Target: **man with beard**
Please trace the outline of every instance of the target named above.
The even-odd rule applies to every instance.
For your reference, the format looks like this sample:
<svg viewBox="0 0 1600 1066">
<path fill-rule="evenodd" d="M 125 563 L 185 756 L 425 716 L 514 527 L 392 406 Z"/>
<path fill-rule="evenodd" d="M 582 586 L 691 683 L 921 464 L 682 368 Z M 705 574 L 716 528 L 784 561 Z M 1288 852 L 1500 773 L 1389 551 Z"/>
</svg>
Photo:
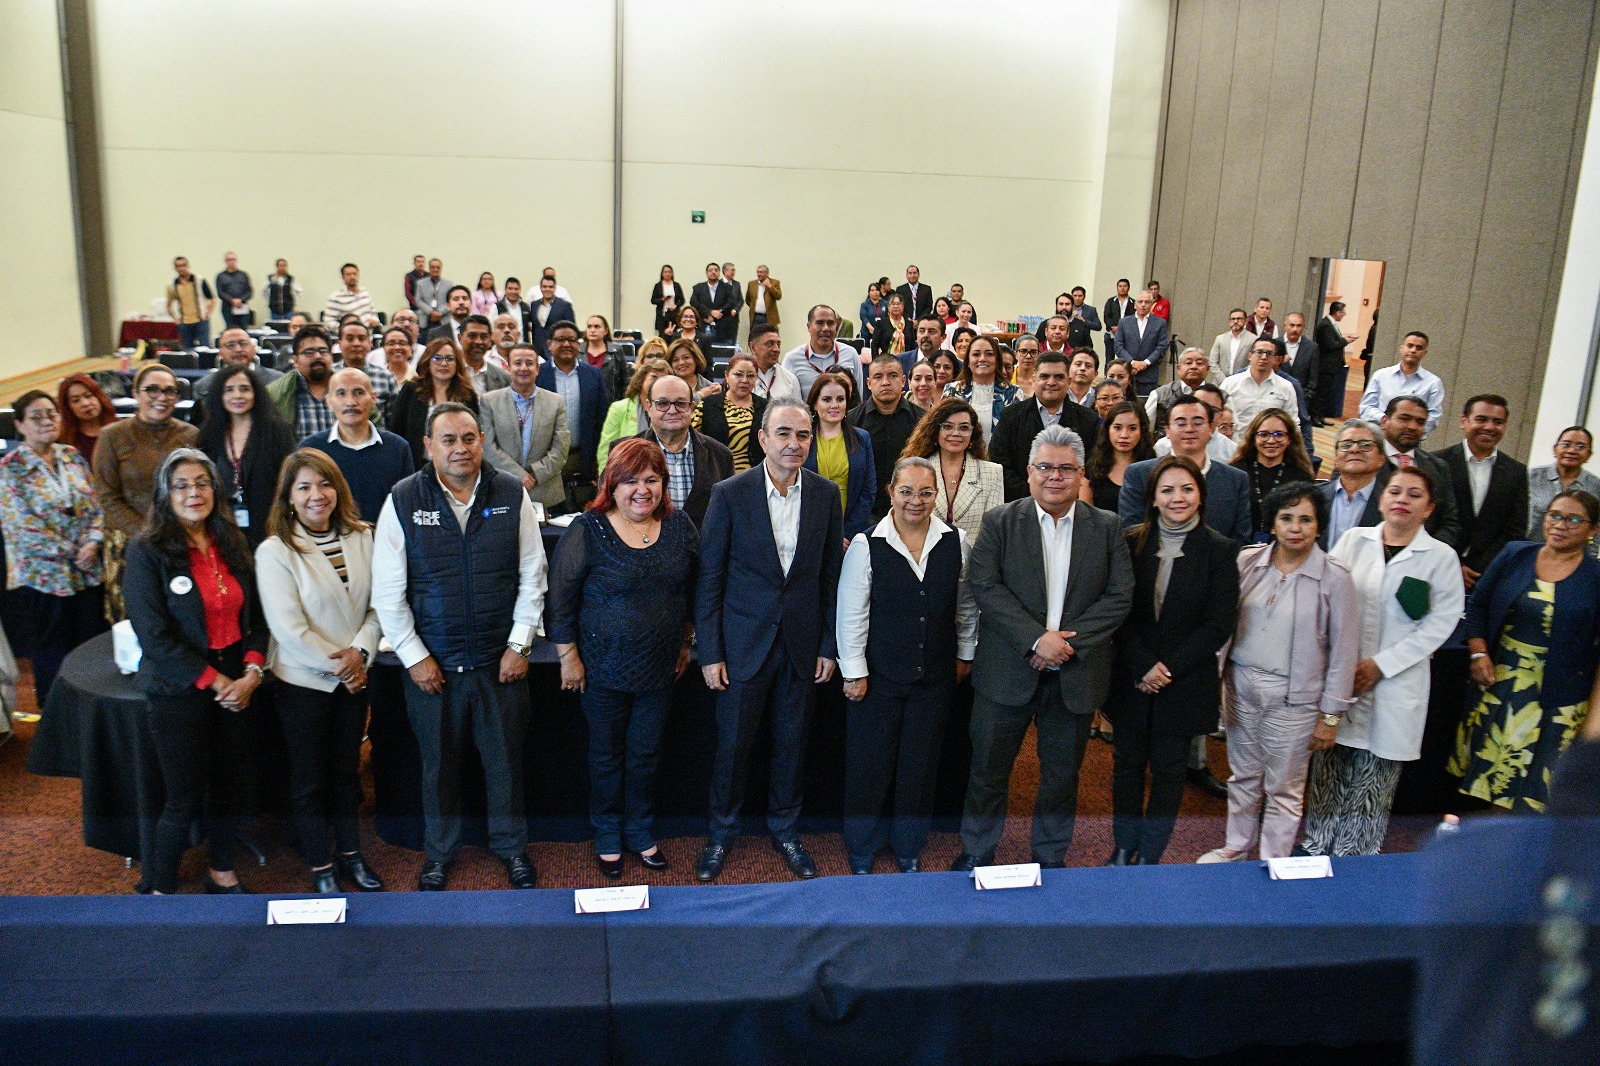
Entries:
<svg viewBox="0 0 1600 1066">
<path fill-rule="evenodd" d="M 500 367 L 488 361 L 488 353 L 491 347 L 491 327 L 488 319 L 480 315 L 470 315 L 459 333 L 459 341 L 474 389 L 480 396 L 495 389 L 504 388 L 510 385 L 509 375 Z"/>
<path fill-rule="evenodd" d="M 339 326 L 340 363 L 333 369 L 349 368 L 365 371 L 379 411 L 386 407 L 398 390 L 398 384 L 393 374 L 384 366 L 371 363 L 368 358 L 372 348 L 371 332 L 366 325 L 357 320 L 348 319 Z"/>
<path fill-rule="evenodd" d="M 292 371 L 267 387 L 267 395 L 294 429 L 296 439 L 302 439 L 314 433 L 328 434 L 334 426 L 334 418 L 326 403 L 329 379 L 332 373 L 332 339 L 327 329 L 317 325 L 307 325 L 294 335 L 292 343 Z"/>
</svg>

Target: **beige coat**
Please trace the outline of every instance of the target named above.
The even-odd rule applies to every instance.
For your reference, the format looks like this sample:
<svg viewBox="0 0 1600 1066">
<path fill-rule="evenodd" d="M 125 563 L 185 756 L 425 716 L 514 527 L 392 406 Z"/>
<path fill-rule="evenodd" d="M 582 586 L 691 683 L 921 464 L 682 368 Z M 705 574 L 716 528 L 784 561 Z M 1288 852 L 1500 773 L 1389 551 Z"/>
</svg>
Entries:
<svg viewBox="0 0 1600 1066">
<path fill-rule="evenodd" d="M 274 535 L 256 549 L 257 587 L 273 641 L 269 662 L 273 675 L 288 683 L 327 693 L 337 687 L 336 660 L 328 656 L 352 646 L 366 652 L 369 660 L 376 655 L 380 632 L 377 616 L 370 604 L 373 535 L 369 529 L 340 538 L 349 583 L 341 582 L 331 563 L 314 545 L 301 541 L 304 552 L 296 551 Z"/>
</svg>

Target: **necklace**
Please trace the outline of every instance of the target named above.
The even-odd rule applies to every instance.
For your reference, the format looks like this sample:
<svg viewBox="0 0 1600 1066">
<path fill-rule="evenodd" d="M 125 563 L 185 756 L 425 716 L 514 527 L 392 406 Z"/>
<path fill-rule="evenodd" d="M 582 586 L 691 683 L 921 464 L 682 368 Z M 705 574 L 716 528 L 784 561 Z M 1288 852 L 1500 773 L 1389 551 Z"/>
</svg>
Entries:
<svg viewBox="0 0 1600 1066">
<path fill-rule="evenodd" d="M 218 563 L 215 545 L 210 543 L 205 550 L 205 556 L 210 567 L 214 579 L 216 583 L 218 596 L 225 599 L 227 595 L 227 589 Z"/>
<path fill-rule="evenodd" d="M 642 523 L 636 522 L 619 509 L 618 513 L 630 528 L 639 534 L 644 545 L 649 545 L 651 538 L 649 529 L 653 519 L 648 519 Z"/>
</svg>

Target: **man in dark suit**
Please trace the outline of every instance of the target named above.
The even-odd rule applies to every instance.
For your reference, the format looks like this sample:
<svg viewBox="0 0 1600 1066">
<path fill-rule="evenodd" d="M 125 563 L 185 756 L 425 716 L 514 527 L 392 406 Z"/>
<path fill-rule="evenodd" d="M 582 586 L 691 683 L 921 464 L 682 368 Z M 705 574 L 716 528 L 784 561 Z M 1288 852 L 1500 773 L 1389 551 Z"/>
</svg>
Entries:
<svg viewBox="0 0 1600 1066">
<path fill-rule="evenodd" d="M 1092 333 L 1102 331 L 1102 322 L 1096 309 L 1086 302 L 1086 289 L 1082 286 L 1075 286 L 1070 290 L 1071 304 L 1068 316 L 1075 329 L 1081 324 L 1082 328 L 1087 331 L 1083 335 L 1083 344 L 1074 343 L 1074 347 L 1093 345 Z"/>
<path fill-rule="evenodd" d="M 442 338 L 460 343 L 460 333 L 471 314 L 471 292 L 465 286 L 455 285 L 448 289 L 446 296 L 446 304 L 447 312 L 438 323 L 427 331 L 424 344 Z"/>
<path fill-rule="evenodd" d="M 601 372 L 578 357 L 578 332 L 576 324 L 570 320 L 562 320 L 549 328 L 555 343 L 551 357 L 541 363 L 536 386 L 560 394 L 565 405 L 570 442 L 569 454 L 563 469 L 564 501 L 556 511 L 578 511 L 594 497 L 597 469 L 596 458 L 600 434 L 610 402 Z"/>
<path fill-rule="evenodd" d="M 1489 564 L 1510 541 L 1524 539 L 1528 500 L 1528 474 L 1526 465 L 1498 451 L 1508 421 L 1508 402 L 1497 394 L 1481 394 L 1469 398 L 1463 406 L 1459 423 L 1465 439 L 1461 444 L 1430 453 L 1448 468 L 1461 529 L 1459 548 L 1464 584 L 1469 591 Z"/>
<path fill-rule="evenodd" d="M 763 718 L 770 718 L 773 750 L 767 820 L 773 843 L 795 877 L 814 878 L 816 869 L 795 831 L 803 797 L 803 764 L 814 685 L 829 681 L 836 667 L 836 595 L 843 554 L 842 508 L 837 485 L 803 468 L 814 437 L 810 411 L 795 401 L 780 399 L 768 404 L 758 438 L 766 457 L 760 465 L 715 486 L 701 531 L 700 568 L 696 597 L 696 633 L 706 686 L 720 693 L 717 710 L 718 737 L 710 793 L 710 837 L 695 867 L 698 881 L 712 881 L 720 874 L 739 826 L 747 759 Z"/>
<path fill-rule="evenodd" d="M 1116 283 L 1116 295 L 1107 301 L 1103 313 L 1103 322 L 1106 334 L 1106 362 L 1116 358 L 1116 331 L 1120 323 L 1125 317 L 1134 314 L 1134 303 L 1130 295 L 1130 280 L 1123 278 Z"/>
<path fill-rule="evenodd" d="M 866 431 L 872 440 L 878 487 L 872 510 L 873 518 L 882 518 L 890 509 L 889 489 L 893 470 L 907 442 L 925 412 L 904 395 L 905 378 L 899 356 L 883 352 L 873 358 L 868 375 L 868 400 L 849 412 L 847 424 Z"/>
<path fill-rule="evenodd" d="M 1248 475 L 1236 468 L 1210 459 L 1205 452 L 1211 439 L 1214 416 L 1207 404 L 1191 394 L 1177 398 L 1168 406 L 1167 435 L 1174 455 L 1187 458 L 1203 471 L 1206 481 L 1205 521 L 1207 526 L 1241 546 L 1250 540 L 1252 531 L 1250 510 L 1251 488 Z M 1125 472 L 1118 503 L 1119 516 L 1125 529 L 1144 521 L 1146 516 L 1145 492 L 1149 474 L 1158 460 L 1147 460 L 1130 465 Z"/>
<path fill-rule="evenodd" d="M 550 358 L 550 338 L 556 323 L 575 323 L 575 312 L 570 302 L 559 297 L 556 293 L 556 284 L 553 277 L 545 277 L 540 280 L 541 300 L 531 306 L 530 340 L 546 359 Z"/>
<path fill-rule="evenodd" d="M 736 340 L 737 322 L 735 317 L 742 300 L 735 282 L 724 279 L 718 264 L 713 262 L 706 265 L 706 281 L 696 284 L 691 291 L 690 304 L 696 311 L 700 321 L 700 343 L 732 343 Z"/>
<path fill-rule="evenodd" d="M 694 409 L 694 395 L 686 382 L 674 375 L 656 378 L 646 399 L 650 427 L 637 436 L 660 445 L 665 456 L 669 475 L 667 489 L 673 505 L 687 513 L 698 529 L 703 523 L 714 486 L 731 476 L 734 468 L 732 454 L 724 444 L 689 428 Z"/>
<path fill-rule="evenodd" d="M 1397 396 L 1391 400 L 1379 423 L 1384 439 L 1384 450 L 1389 460 L 1377 471 L 1375 492 L 1367 507 L 1376 514 L 1380 498 L 1390 476 L 1402 466 L 1416 464 L 1427 470 L 1434 482 L 1434 510 L 1424 526 L 1430 534 L 1458 551 L 1463 542 L 1463 532 L 1450 472 L 1442 460 L 1421 450 L 1419 446 L 1424 437 L 1429 411 L 1424 401 L 1408 396 Z"/>
<path fill-rule="evenodd" d="M 1284 359 L 1280 372 L 1292 378 L 1298 383 L 1303 403 L 1313 406 L 1320 370 L 1320 351 L 1314 341 L 1304 336 L 1304 316 L 1298 312 L 1290 312 L 1285 318 L 1281 336 L 1273 339 Z M 1313 425 L 1321 426 L 1327 423 L 1319 416 L 1314 416 Z"/>
<path fill-rule="evenodd" d="M 1092 439 L 1098 431 L 1098 419 L 1093 409 L 1067 401 L 1068 375 L 1068 359 L 1060 352 L 1045 352 L 1039 356 L 1036 372 L 1034 397 L 1006 406 L 996 423 L 989 449 L 990 459 L 1002 467 L 1006 501 L 1022 499 L 1029 494 L 1028 458 L 1033 440 L 1047 425 L 1061 425 L 1076 432 L 1082 439 Z"/>
<path fill-rule="evenodd" d="M 1149 290 L 1141 290 L 1134 299 L 1134 314 L 1124 317 L 1117 326 L 1116 337 L 1118 357 L 1130 360 L 1141 393 L 1149 393 L 1158 386 L 1161 364 L 1166 357 L 1169 343 L 1167 320 L 1152 314 L 1154 299 Z"/>
<path fill-rule="evenodd" d="M 504 294 L 497 303 L 497 314 L 510 315 L 517 321 L 518 340 L 531 341 L 531 326 L 534 320 L 529 305 L 521 299 L 521 281 L 514 277 L 508 277 L 504 283 Z"/>
<path fill-rule="evenodd" d="M 1318 489 L 1328 504 L 1328 520 L 1319 531 L 1318 544 L 1325 550 L 1330 549 L 1349 529 L 1375 525 L 1378 519 L 1377 496 L 1379 490 L 1376 474 L 1385 464 L 1382 434 L 1376 425 L 1360 419 L 1350 419 L 1337 430 L 1334 448 L 1334 475 L 1319 484 Z"/>
<path fill-rule="evenodd" d="M 1336 301 L 1329 305 L 1328 313 L 1316 323 L 1313 336 L 1319 352 L 1318 389 L 1313 410 L 1322 419 L 1334 419 L 1343 417 L 1345 401 L 1345 388 L 1348 371 L 1345 360 L 1345 349 L 1351 339 L 1343 333 L 1340 323 L 1347 313 L 1344 302 Z"/>
<path fill-rule="evenodd" d="M 933 312 L 934 295 L 931 286 L 920 283 L 920 269 L 915 265 L 909 265 L 906 270 L 906 283 L 896 288 L 895 292 L 901 296 L 906 317 L 914 321 Z"/>
<path fill-rule="evenodd" d="M 1081 437 L 1059 424 L 1043 430 L 1033 441 L 1028 464 L 1029 496 L 987 512 L 968 564 L 969 585 L 981 611 L 973 677 L 975 693 L 971 724 L 972 762 L 961 827 L 962 851 L 950 869 L 965 872 L 992 863 L 1003 831 L 1011 770 L 1030 723 L 1036 727 L 1039 781 L 1031 833 L 1033 860 L 1047 867 L 1061 867 L 1073 834 L 1080 767 L 1089 734 L 1092 712 L 1105 702 L 1113 663 L 1112 638 L 1132 605 L 1133 574 L 1127 546 L 1115 518 L 1076 499 L 1085 455 Z"/>
</svg>

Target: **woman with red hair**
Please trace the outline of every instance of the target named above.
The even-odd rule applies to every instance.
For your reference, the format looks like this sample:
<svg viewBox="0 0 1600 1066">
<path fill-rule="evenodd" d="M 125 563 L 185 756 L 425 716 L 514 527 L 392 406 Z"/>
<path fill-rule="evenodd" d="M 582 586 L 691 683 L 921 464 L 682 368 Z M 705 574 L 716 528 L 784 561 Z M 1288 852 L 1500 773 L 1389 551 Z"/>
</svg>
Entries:
<svg viewBox="0 0 1600 1066">
<path fill-rule="evenodd" d="M 85 373 L 74 373 L 62 379 L 56 399 L 61 425 L 57 442 L 76 448 L 88 463 L 92 465 L 94 450 L 101 428 L 118 420 L 112 401 L 97 383 Z"/>
<path fill-rule="evenodd" d="M 668 864 L 653 838 L 654 778 L 674 685 L 688 663 L 692 626 L 691 601 L 700 548 L 694 522 L 672 506 L 667 490 L 668 469 L 660 447 L 652 441 L 628 437 L 612 447 L 595 498 L 566 531 L 552 557 L 546 615 L 549 635 L 559 654 L 562 689 L 579 692 L 589 730 L 590 811 L 598 868 L 610 880 L 621 879 L 623 848 L 637 853 L 646 869 L 665 870 Z"/>
</svg>

